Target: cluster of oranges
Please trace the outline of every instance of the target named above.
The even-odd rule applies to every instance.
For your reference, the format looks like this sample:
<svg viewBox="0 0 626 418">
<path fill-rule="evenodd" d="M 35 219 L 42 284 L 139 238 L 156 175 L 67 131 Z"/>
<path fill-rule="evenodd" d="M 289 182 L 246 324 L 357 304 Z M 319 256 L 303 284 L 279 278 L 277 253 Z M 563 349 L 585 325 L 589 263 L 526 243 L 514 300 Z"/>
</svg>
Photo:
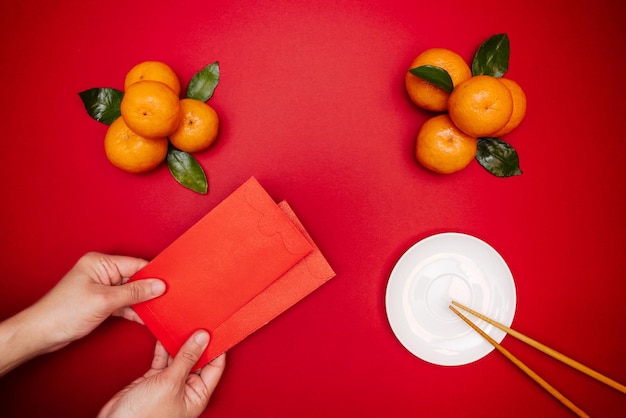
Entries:
<svg viewBox="0 0 626 418">
<path fill-rule="evenodd" d="M 190 153 L 202 151 L 210 146 L 217 137 L 219 126 L 219 118 L 215 110 L 206 103 L 196 99 L 186 98 L 180 99 L 181 84 L 177 75 L 167 64 L 156 61 L 146 61 L 136 65 L 126 75 L 124 85 L 124 93 L 120 106 L 120 117 L 110 124 L 105 137 L 105 152 L 108 159 L 114 166 L 131 173 L 143 173 L 154 169 L 166 159 L 170 144 L 177 149 Z"/>
<path fill-rule="evenodd" d="M 474 158 L 476 154 L 478 139 L 484 137 L 499 138 L 511 132 L 520 124 L 526 113 L 526 96 L 517 82 L 507 78 L 488 75 L 473 75 L 469 66 L 459 54 L 444 48 L 431 48 L 423 52 L 415 58 L 410 68 L 417 68 L 423 66 L 431 66 L 446 70 L 452 82 L 452 88 L 449 92 L 409 72 L 405 75 L 405 85 L 410 99 L 419 107 L 439 114 L 428 119 L 422 126 L 417 137 L 415 151 L 416 158 L 423 166 L 438 173 L 449 174 L 465 168 Z"/>
</svg>

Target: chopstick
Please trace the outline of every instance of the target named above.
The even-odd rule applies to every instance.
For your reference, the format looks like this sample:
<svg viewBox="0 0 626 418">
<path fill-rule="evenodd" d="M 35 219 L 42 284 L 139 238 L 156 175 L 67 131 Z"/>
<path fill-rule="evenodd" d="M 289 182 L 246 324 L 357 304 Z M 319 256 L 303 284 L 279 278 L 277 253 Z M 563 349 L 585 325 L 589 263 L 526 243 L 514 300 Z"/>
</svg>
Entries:
<svg viewBox="0 0 626 418">
<path fill-rule="evenodd" d="M 450 309 L 491 344 L 501 353 L 542 387 L 569 409 L 580 417 L 588 417 L 590 416 L 574 404 L 535 372 L 527 366 L 521 361 L 487 334 L 464 315 L 451 305 L 450 304 Z M 454 302 L 452 302 L 458 306 L 460 305 Z"/>
<path fill-rule="evenodd" d="M 452 301 L 452 304 L 462 309 L 492 325 L 538 350 L 587 375 L 625 394 L 626 394 L 626 386 L 594 370 L 535 340 L 496 321 L 491 319 L 476 311 L 464 306 L 456 301 Z"/>
</svg>

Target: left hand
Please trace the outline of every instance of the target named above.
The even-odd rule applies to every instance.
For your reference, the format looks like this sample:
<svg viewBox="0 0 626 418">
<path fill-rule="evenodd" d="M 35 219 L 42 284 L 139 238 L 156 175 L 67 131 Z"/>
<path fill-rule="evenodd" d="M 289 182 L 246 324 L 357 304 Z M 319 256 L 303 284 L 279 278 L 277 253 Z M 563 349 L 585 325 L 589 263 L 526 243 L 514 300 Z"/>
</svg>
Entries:
<svg viewBox="0 0 626 418">
<path fill-rule="evenodd" d="M 125 283 L 129 278 L 149 263 L 142 259 L 129 257 L 108 255 L 92 252 L 83 256 L 52 290 L 36 303 L 0 324 L 0 376 L 22 363 L 38 355 L 59 349 L 74 341 L 87 335 L 111 315 L 121 316 L 128 319 L 141 322 L 139 318 L 129 306 L 159 296 L 165 292 L 165 283 L 156 279 L 147 279 Z"/>
<path fill-rule="evenodd" d="M 48 327 L 51 332 L 52 349 L 58 349 L 73 341 L 86 336 L 111 315 L 118 316 L 141 323 L 140 319 L 129 306 L 156 297 L 164 293 L 165 285 L 162 281 L 155 279 L 140 280 L 125 284 L 128 279 L 149 263 L 142 259 L 124 256 L 108 255 L 92 252 L 83 256 L 52 290 L 32 307 L 52 322 Z"/>
</svg>

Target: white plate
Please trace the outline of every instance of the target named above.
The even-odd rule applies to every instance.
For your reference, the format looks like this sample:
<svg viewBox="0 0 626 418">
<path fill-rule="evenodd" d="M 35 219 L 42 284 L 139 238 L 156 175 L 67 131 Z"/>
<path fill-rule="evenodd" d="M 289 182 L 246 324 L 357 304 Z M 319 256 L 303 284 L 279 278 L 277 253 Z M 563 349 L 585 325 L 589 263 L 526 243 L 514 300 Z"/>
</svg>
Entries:
<svg viewBox="0 0 626 418">
<path fill-rule="evenodd" d="M 463 365 L 476 361 L 495 349 L 449 309 L 450 301 L 455 300 L 508 326 L 513 320 L 516 304 L 516 291 L 512 275 L 505 261 L 496 250 L 478 238 L 460 233 L 442 233 L 425 238 L 414 245 L 399 259 L 390 276 L 386 292 L 386 307 L 388 319 L 394 333 L 403 346 L 416 356 L 430 363 L 447 366 Z M 506 334 L 489 324 L 461 311 L 499 343 Z"/>
</svg>

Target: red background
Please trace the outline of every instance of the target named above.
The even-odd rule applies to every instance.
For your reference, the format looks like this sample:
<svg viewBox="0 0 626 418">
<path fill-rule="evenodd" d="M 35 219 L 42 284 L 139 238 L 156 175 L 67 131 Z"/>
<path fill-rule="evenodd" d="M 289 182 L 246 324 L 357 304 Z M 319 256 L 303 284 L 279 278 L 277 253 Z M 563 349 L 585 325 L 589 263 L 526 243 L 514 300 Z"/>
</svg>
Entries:
<svg viewBox="0 0 626 418">
<path fill-rule="evenodd" d="M 0 78 L 2 145 L 0 220 L 0 319 L 21 310 L 51 288 L 83 253 L 92 250 L 151 258 L 253 174 L 276 200 L 287 199 L 337 272 L 337 277 L 229 352 L 226 372 L 205 415 L 219 417 L 262 417 L 570 416 L 567 410 L 496 352 L 465 367 L 438 367 L 412 356 L 392 335 L 384 310 L 384 289 L 395 262 L 413 243 L 435 232 L 456 231 L 475 235 L 497 248 L 512 269 L 519 299 L 513 327 L 622 382 L 626 381 L 624 256 L 626 252 L 626 186 L 623 99 L 626 93 L 626 12 L 620 0 L 488 1 L 253 1 L 64 1 L 4 0 L 0 5 Z M 403 76 L 416 54 L 435 45 L 455 50 L 469 61 L 480 43 L 490 35 L 507 32 L 512 43 L 509 76 L 524 86 L 530 104 L 525 122 L 506 139 L 518 150 L 524 175 L 507 179 L 494 178 L 476 163 L 451 177 L 432 174 L 418 166 L 412 154 L 415 135 L 429 114 L 414 107 L 404 93 Z M 178 185 L 165 167 L 140 177 L 117 170 L 105 159 L 102 142 L 106 127 L 88 117 L 77 93 L 92 87 L 122 87 L 124 75 L 135 63 L 150 59 L 170 63 L 185 85 L 197 70 L 218 59 L 223 76 L 211 103 L 221 116 L 222 127 L 218 143 L 197 157 L 209 176 L 210 194 L 200 196 Z M 155 339 L 144 327 L 121 320 L 110 320 L 88 337 L 59 352 L 33 360 L 0 380 L 0 415 L 13 417 L 58 416 L 92 417 L 113 394 L 149 368 Z M 617 417 L 626 409 L 626 397 L 506 337 L 504 344 L 592 416 Z"/>
</svg>

